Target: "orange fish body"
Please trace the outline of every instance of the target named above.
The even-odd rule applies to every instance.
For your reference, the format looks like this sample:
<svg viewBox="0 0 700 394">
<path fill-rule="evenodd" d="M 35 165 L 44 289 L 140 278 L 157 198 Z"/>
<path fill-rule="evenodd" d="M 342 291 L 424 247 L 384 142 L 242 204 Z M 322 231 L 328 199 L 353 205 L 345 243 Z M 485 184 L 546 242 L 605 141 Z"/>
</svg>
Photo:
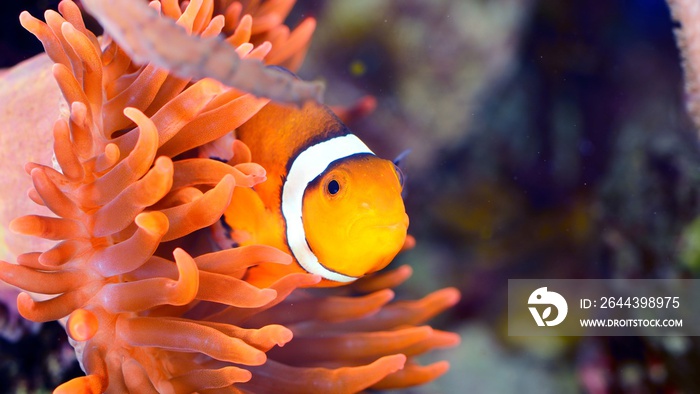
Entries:
<svg viewBox="0 0 700 394">
<path fill-rule="evenodd" d="M 304 272 L 322 275 L 321 287 L 342 285 L 386 266 L 400 250 L 405 240 L 408 221 L 401 195 L 403 181 L 400 171 L 391 161 L 378 158 L 325 106 L 313 103 L 296 108 L 270 103 L 235 132 L 237 137 L 249 147 L 253 161 L 265 167 L 267 179 L 252 189 L 235 188 L 231 203 L 223 218 L 225 226 L 231 229 L 230 237 L 237 245 L 266 244 L 287 252 L 295 259 L 289 266 L 264 263 L 250 269 L 247 280 L 262 285 L 268 285 L 287 273 Z"/>
</svg>

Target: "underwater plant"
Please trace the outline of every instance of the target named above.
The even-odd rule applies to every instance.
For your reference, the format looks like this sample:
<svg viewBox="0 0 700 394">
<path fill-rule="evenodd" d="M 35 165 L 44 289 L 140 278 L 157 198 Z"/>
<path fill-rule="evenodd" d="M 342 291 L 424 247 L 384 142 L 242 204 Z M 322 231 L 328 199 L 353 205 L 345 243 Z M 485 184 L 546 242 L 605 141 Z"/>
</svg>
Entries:
<svg viewBox="0 0 700 394">
<path fill-rule="evenodd" d="M 227 162 L 203 157 L 196 151 L 210 142 L 223 140 L 271 102 L 255 94 L 300 103 L 318 96 L 318 87 L 263 67 L 261 61 L 295 70 L 300 65 L 315 25 L 309 18 L 292 31 L 282 23 L 295 1 L 285 0 L 235 2 L 206 0 L 151 2 L 147 13 L 138 1 L 125 1 L 118 6 L 95 0 L 82 2 L 105 27 L 106 34 L 98 38 L 85 27 L 79 7 L 70 0 L 61 1 L 58 12 L 47 11 L 44 22 L 22 13 L 21 23 L 42 41 L 66 105 L 63 115 L 53 124 L 53 166 L 30 162 L 25 168 L 34 185 L 27 195 L 34 203 L 47 207 L 54 215 L 25 215 L 10 222 L 10 231 L 58 242 L 47 250 L 22 253 L 14 264 L 0 261 L 0 279 L 24 290 L 16 300 L 20 314 L 31 321 L 63 320 L 86 376 L 62 384 L 54 392 L 175 392 L 355 392 L 370 388 L 410 387 L 436 379 L 449 368 L 445 361 L 421 367 L 414 358 L 435 348 L 456 345 L 459 337 L 421 324 L 457 302 L 460 293 L 453 289 L 441 289 L 420 300 L 392 302 L 393 289 L 412 274 L 408 267 L 367 277 L 333 290 L 300 289 L 317 285 L 323 277 L 311 273 L 287 272 L 259 287 L 247 280 L 247 270 L 260 264 L 291 265 L 292 256 L 273 247 L 257 244 L 219 250 L 213 246 L 211 228 L 229 207 L 234 190 L 253 187 L 265 179 L 265 172 L 241 140 L 232 141 Z M 134 36 L 135 25 L 145 37 Z M 208 61 L 223 55 L 225 62 Z"/>
</svg>

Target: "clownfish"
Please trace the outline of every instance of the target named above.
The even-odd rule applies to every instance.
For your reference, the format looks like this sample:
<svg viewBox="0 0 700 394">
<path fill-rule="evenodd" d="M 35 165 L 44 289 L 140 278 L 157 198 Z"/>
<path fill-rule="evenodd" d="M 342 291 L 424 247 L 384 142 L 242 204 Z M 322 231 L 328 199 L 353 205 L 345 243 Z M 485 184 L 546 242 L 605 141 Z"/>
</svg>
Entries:
<svg viewBox="0 0 700 394">
<path fill-rule="evenodd" d="M 351 132 L 329 108 L 321 104 L 308 102 L 301 108 L 269 103 L 235 132 L 236 137 L 249 147 L 252 159 L 266 170 L 266 180 L 250 188 L 235 188 L 229 208 L 224 213 L 221 223 L 228 233 L 229 245 L 265 244 L 289 253 L 295 261 L 290 265 L 263 263 L 250 269 L 245 277 L 249 282 L 266 286 L 288 273 L 304 271 L 324 278 L 318 286 L 335 286 L 345 284 L 385 267 L 401 249 L 406 239 L 409 221 L 402 197 L 403 173 L 392 161 L 379 158 L 356 136 Z"/>
</svg>

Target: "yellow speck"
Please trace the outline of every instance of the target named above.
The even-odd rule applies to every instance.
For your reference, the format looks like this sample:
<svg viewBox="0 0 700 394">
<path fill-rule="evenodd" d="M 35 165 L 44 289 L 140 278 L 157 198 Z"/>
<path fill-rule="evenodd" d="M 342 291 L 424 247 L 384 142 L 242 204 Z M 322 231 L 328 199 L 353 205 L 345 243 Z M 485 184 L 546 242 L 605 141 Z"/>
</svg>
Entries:
<svg viewBox="0 0 700 394">
<path fill-rule="evenodd" d="M 349 69 L 350 73 L 354 76 L 358 77 L 363 76 L 366 72 L 366 66 L 363 62 L 359 60 L 355 60 L 350 64 Z"/>
</svg>

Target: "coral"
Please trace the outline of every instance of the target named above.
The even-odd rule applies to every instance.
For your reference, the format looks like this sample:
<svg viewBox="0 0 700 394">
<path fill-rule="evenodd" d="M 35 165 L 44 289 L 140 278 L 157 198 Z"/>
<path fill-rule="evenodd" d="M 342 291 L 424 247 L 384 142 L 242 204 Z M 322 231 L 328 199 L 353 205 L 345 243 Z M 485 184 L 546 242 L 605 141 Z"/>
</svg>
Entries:
<svg viewBox="0 0 700 394">
<path fill-rule="evenodd" d="M 149 62 L 183 78 L 199 79 L 209 77 L 236 88 L 277 100 L 299 104 L 307 100 L 320 100 L 323 85 L 299 81 L 280 71 L 267 68 L 253 58 L 242 59 L 232 46 L 217 35 L 226 25 L 225 15 L 229 17 L 229 27 L 243 11 L 241 3 L 233 3 L 226 7 L 223 15 L 212 18 L 214 2 L 194 1 L 194 8 L 200 9 L 199 20 L 193 21 L 193 26 L 185 30 L 178 28 L 170 19 L 160 18 L 156 10 L 150 9 L 138 0 L 120 0 L 120 12 L 114 14 L 112 2 L 104 0 L 83 0 L 84 7 L 99 20 L 106 32 L 137 62 Z M 264 27 L 278 27 L 291 9 L 293 1 L 284 0 L 268 2 L 260 7 Z M 299 54 L 293 40 L 306 41 L 302 35 L 310 29 L 301 26 L 296 32 L 303 32 L 296 37 L 289 36 L 288 45 L 283 47 L 282 55 Z M 162 2 L 165 14 L 180 17 L 178 1 L 171 0 Z M 200 35 L 190 35 L 191 30 L 200 28 L 202 23 L 214 22 Z M 280 30 L 270 29 L 278 35 L 273 38 L 280 39 Z M 276 64 L 279 59 L 273 55 L 270 61 Z M 246 4 L 254 9 L 257 2 Z M 233 34 L 234 41 L 243 38 Z"/>
<path fill-rule="evenodd" d="M 308 274 L 288 274 L 264 289 L 243 280 L 247 268 L 263 261 L 289 265 L 291 256 L 272 248 L 258 245 L 213 251 L 207 227 L 218 221 L 228 204 L 234 187 L 250 187 L 264 179 L 265 169 L 249 161 L 245 145 L 236 140 L 232 145 L 233 158 L 227 163 L 197 157 L 196 148 L 230 133 L 270 101 L 205 78 L 194 81 L 160 67 L 169 62 L 139 64 L 128 55 L 151 56 L 133 48 L 124 49 L 107 35 L 98 38 L 85 28 L 78 6 L 65 0 L 58 6 L 61 14 L 47 10 L 45 23 L 22 13 L 21 23 L 41 40 L 54 65 L 52 71 L 67 104 L 67 113 L 53 124 L 54 167 L 29 162 L 25 168 L 34 183 L 28 198 L 52 211 L 57 216 L 25 215 L 10 222 L 11 231 L 59 242 L 49 250 L 20 254 L 15 265 L 0 261 L 0 279 L 26 291 L 17 296 L 17 308 L 24 318 L 39 322 L 63 319 L 86 375 L 62 384 L 55 392 L 269 392 L 283 387 L 284 392 L 356 392 L 369 387 L 384 388 L 412 386 L 434 379 L 448 369 L 445 362 L 419 367 L 413 357 L 432 349 L 457 343 L 457 336 L 418 325 L 456 302 L 459 295 L 454 289 L 438 291 L 421 300 L 391 303 L 392 289 L 411 274 L 407 268 L 363 280 L 335 295 L 294 290 L 319 283 L 320 277 Z M 315 23 L 309 19 L 291 32 L 282 22 L 294 1 L 251 2 L 246 4 L 202 0 L 180 5 L 173 1 L 153 2 L 149 5 L 165 17 L 154 23 L 156 29 L 165 26 L 186 42 L 181 33 L 207 38 L 226 32 L 226 42 L 245 60 L 257 59 L 294 68 L 301 62 Z M 114 20 L 139 20 L 137 14 L 118 11 Z M 49 296 L 31 297 L 28 291 Z M 287 344 L 275 353 L 270 349 Z"/>
<path fill-rule="evenodd" d="M 677 42 L 682 54 L 683 59 L 682 63 L 685 74 L 686 103 L 688 111 L 697 127 L 700 128 L 700 25 L 696 23 L 700 15 L 700 4 L 691 0 L 668 0 L 669 6 L 672 12 L 673 18 L 681 25 L 676 31 Z"/>
<path fill-rule="evenodd" d="M 26 192 L 31 186 L 31 181 L 23 169 L 25 162 L 30 161 L 51 163 L 53 138 L 50 132 L 54 122 L 60 115 L 59 103 L 61 99 L 60 92 L 51 74 L 51 60 L 45 55 L 34 57 L 11 69 L 0 78 L 0 119 L 0 147 L 4 148 L 0 158 L 0 171 L 3 175 L 3 191 L 0 206 L 0 259 L 6 260 L 25 252 L 53 247 L 53 241 L 37 242 L 37 239 L 15 234 L 7 230 L 10 221 L 20 213 L 45 215 L 52 213 L 45 207 L 37 205 L 26 198 Z M 22 138 L 17 138 L 17 130 L 22 130 Z"/>
</svg>

